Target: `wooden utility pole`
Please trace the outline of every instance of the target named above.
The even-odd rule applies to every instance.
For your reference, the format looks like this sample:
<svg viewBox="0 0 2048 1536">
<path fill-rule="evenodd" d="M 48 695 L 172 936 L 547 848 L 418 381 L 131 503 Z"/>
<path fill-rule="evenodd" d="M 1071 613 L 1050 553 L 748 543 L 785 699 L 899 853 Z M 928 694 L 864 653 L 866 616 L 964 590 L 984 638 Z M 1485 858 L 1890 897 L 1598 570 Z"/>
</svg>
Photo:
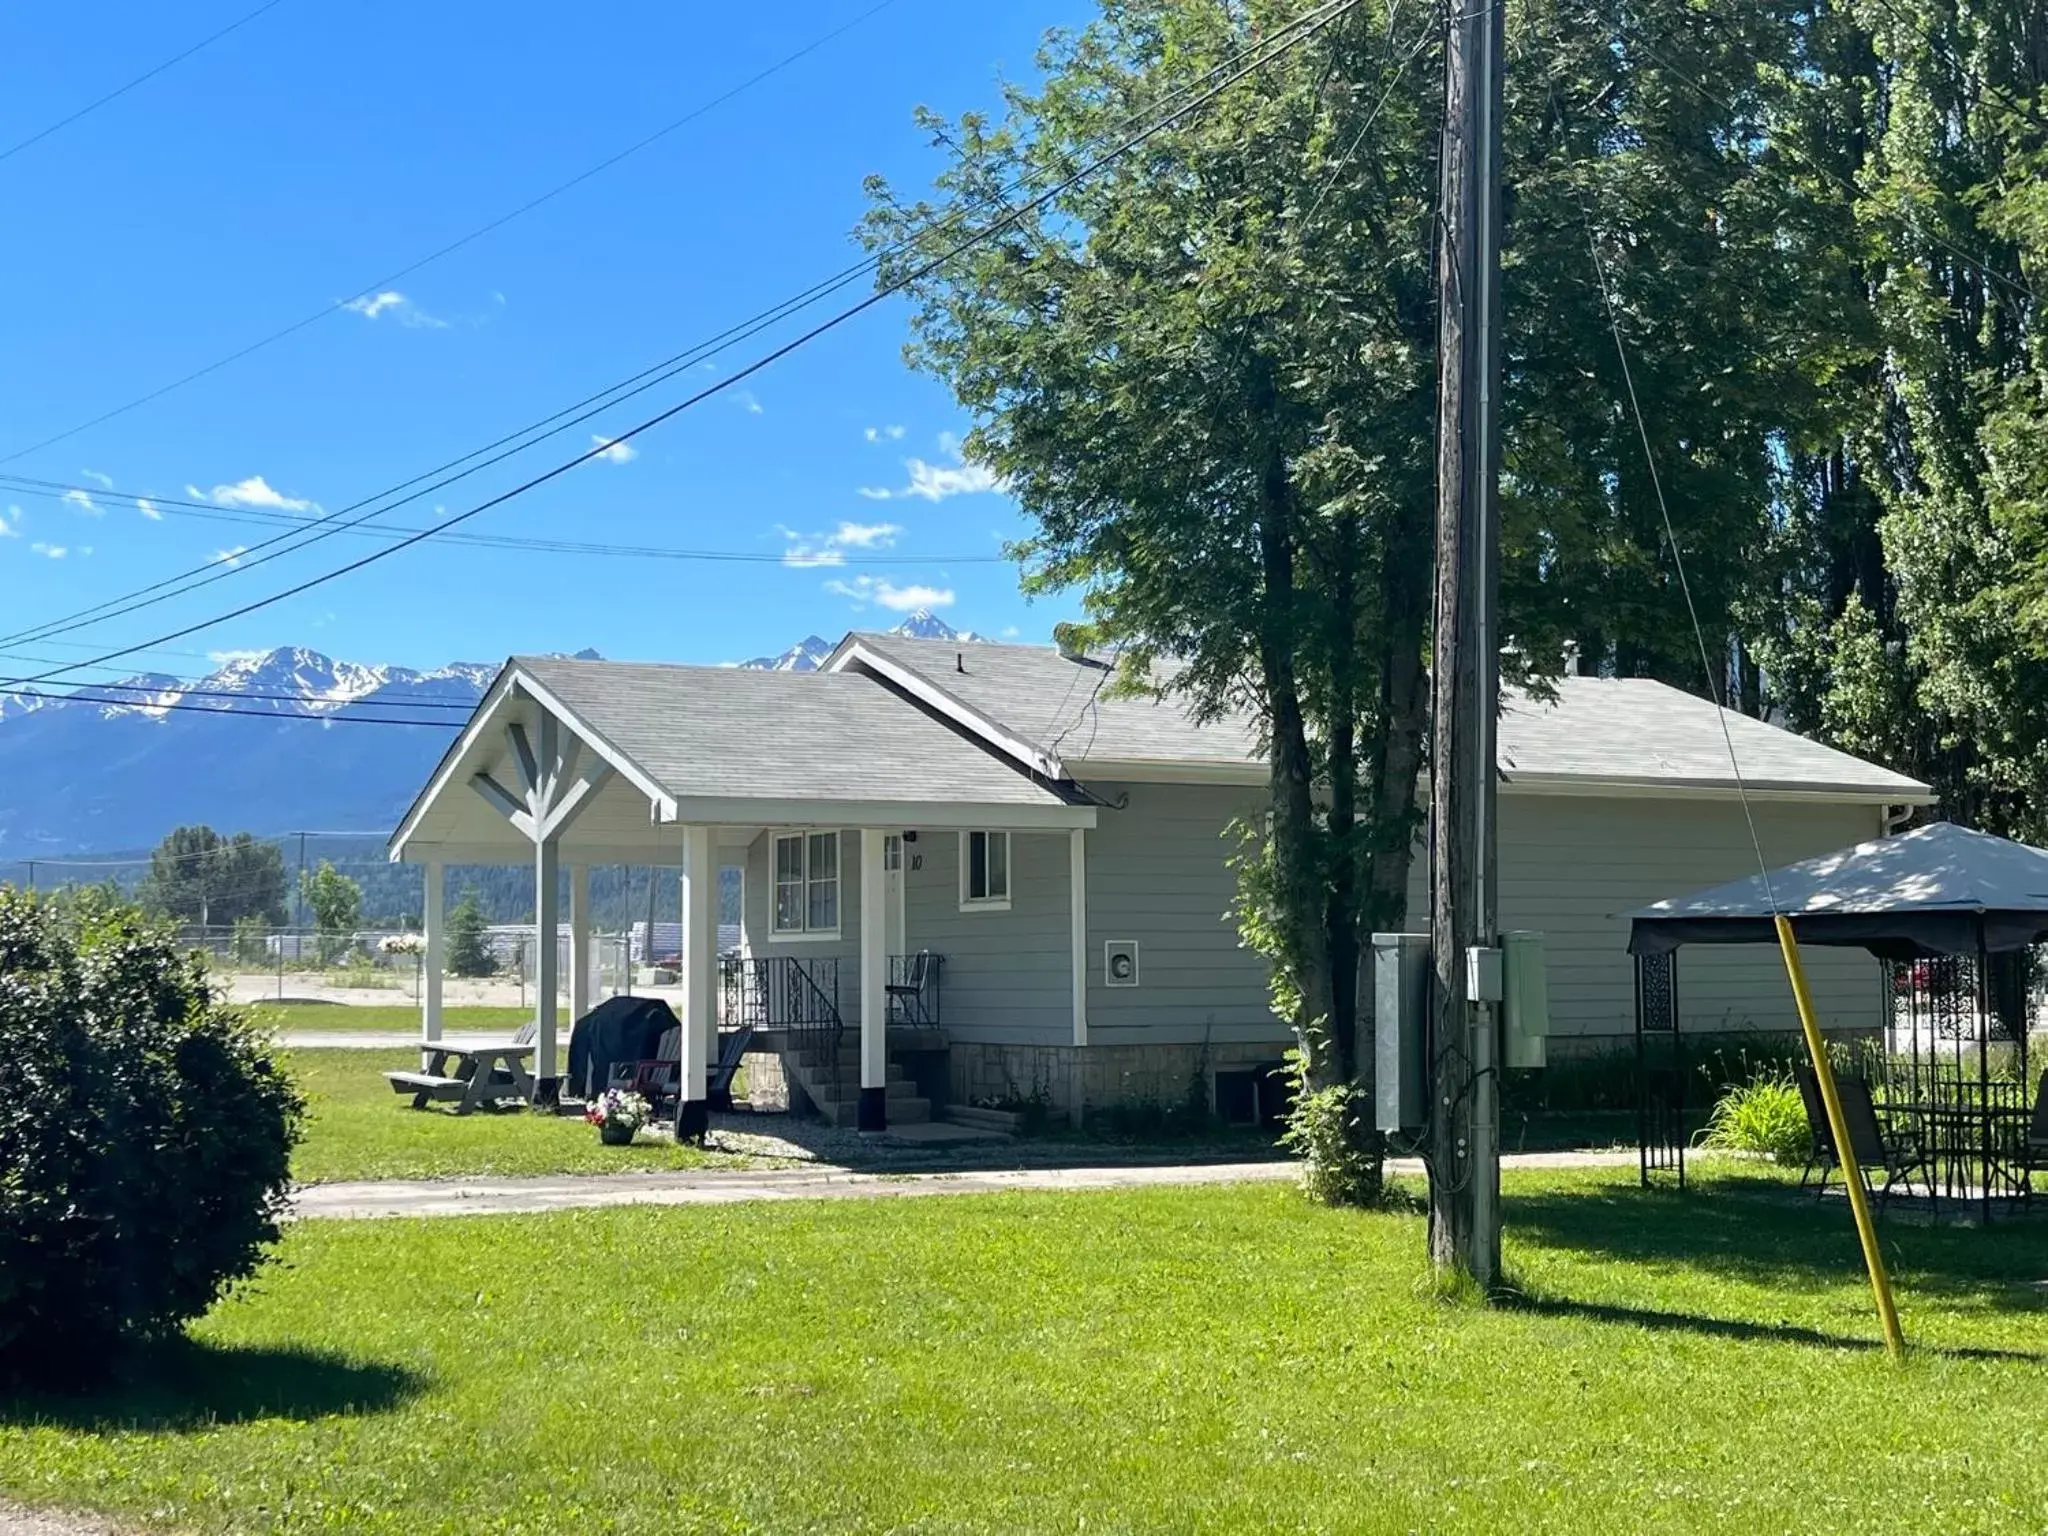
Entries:
<svg viewBox="0 0 2048 1536">
<path fill-rule="evenodd" d="M 1440 1274 L 1462 1272 L 1490 1291 L 1499 1273 L 1498 1155 L 1499 955 L 1496 913 L 1495 748 L 1499 653 L 1497 633 L 1500 166 L 1504 0 L 1456 8 L 1448 24 L 1441 174 L 1438 492 L 1430 815 L 1432 960 L 1430 1256 Z"/>
</svg>

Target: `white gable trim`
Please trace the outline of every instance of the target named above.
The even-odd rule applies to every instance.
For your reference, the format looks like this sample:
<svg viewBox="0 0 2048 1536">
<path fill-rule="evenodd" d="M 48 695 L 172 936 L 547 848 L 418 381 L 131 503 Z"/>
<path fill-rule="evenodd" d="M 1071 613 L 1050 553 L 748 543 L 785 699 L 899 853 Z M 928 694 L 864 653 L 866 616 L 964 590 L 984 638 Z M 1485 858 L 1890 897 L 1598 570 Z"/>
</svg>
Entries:
<svg viewBox="0 0 2048 1536">
<path fill-rule="evenodd" d="M 652 777 L 516 665 L 508 662 L 495 680 L 386 845 L 390 862 L 406 862 L 406 850 L 427 811 L 446 790 L 470 751 L 495 722 L 508 700 L 524 694 L 549 712 L 606 763 L 648 797 L 654 809 L 651 820 L 675 820 L 675 800 Z"/>
<path fill-rule="evenodd" d="M 1040 748 L 960 700 L 923 673 L 876 652 L 852 638 L 842 642 L 820 670 L 839 674 L 855 664 L 892 684 L 957 725 L 1005 753 L 1028 770 L 1054 780 L 1067 780 L 1069 773 L 1055 754 Z"/>
<path fill-rule="evenodd" d="M 517 671 L 515 678 L 517 687 L 551 713 L 623 777 L 647 796 L 654 808 L 653 820 L 674 820 L 676 801 L 672 794 L 600 732 L 583 720 L 554 694 L 523 671 Z"/>
</svg>

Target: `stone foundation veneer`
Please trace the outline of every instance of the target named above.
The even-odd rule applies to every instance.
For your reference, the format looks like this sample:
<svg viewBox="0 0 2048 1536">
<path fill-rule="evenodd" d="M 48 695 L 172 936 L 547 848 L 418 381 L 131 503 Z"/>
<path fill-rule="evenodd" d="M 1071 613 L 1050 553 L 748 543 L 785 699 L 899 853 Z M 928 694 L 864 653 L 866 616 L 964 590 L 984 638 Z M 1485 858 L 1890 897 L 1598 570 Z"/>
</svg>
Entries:
<svg viewBox="0 0 2048 1536">
<path fill-rule="evenodd" d="M 1289 1047 L 1289 1042 L 1168 1045 L 1041 1046 L 980 1044 L 951 1041 L 948 1062 L 949 1102 L 965 1105 L 983 1099 L 1029 1098 L 1042 1088 L 1054 1109 L 1079 1122 L 1088 1113 L 1114 1104 L 1150 1100 L 1170 1104 L 1182 1101 L 1197 1070 L 1202 1072 L 1208 1102 L 1214 1106 L 1214 1074 L 1277 1063 Z"/>
</svg>

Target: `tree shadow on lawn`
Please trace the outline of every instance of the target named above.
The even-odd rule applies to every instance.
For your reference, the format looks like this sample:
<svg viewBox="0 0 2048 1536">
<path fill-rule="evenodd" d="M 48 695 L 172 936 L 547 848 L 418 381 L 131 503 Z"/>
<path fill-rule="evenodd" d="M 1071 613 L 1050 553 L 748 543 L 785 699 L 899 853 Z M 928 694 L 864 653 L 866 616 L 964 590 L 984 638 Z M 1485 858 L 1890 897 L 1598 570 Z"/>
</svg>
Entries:
<svg viewBox="0 0 2048 1536">
<path fill-rule="evenodd" d="M 1505 1196 L 1503 1218 L 1518 1240 L 1564 1251 L 1598 1254 L 1634 1263 L 1687 1267 L 1765 1286 L 1799 1289 L 1863 1269 L 1855 1230 L 1846 1204 L 1822 1205 L 1774 1180 L 1733 1178 L 1718 1181 L 1707 1190 L 1638 1189 L 1615 1186 Z M 1988 1227 L 1933 1226 L 1893 1220 L 1879 1222 L 1880 1241 L 1893 1273 L 1918 1292 L 1993 1311 L 2038 1312 L 2048 1303 L 2048 1227 L 2026 1219 L 1995 1222 Z"/>
<path fill-rule="evenodd" d="M 269 1418 L 308 1421 L 330 1416 L 390 1413 L 416 1396 L 428 1385 L 426 1376 L 403 1366 L 355 1361 L 329 1352 L 284 1346 L 230 1346 L 181 1338 L 139 1348 L 117 1380 L 85 1385 L 73 1393 L 40 1388 L 0 1390 L 0 1426 L 49 1426 L 83 1432 L 180 1432 Z"/>
<path fill-rule="evenodd" d="M 1583 1301 L 1559 1296 L 1508 1291 L 1501 1302 L 1511 1310 L 1663 1331 L 1685 1332 L 1714 1338 L 1782 1343 L 1851 1351 L 1877 1351 L 1886 1347 L 1881 1339 L 1837 1334 L 1796 1324 L 1762 1322 Z M 1956 1359 L 2048 1364 L 2048 1354 L 1990 1347 L 1937 1346 L 1908 1342 L 1913 1353 Z"/>
</svg>

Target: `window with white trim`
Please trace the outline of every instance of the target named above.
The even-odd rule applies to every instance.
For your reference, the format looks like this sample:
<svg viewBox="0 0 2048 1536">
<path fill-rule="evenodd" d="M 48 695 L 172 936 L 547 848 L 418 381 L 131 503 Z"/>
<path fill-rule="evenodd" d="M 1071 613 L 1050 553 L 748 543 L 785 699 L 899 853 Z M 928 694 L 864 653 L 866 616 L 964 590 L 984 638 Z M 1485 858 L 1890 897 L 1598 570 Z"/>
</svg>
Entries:
<svg viewBox="0 0 2048 1536">
<path fill-rule="evenodd" d="M 1010 834 L 1006 831 L 976 831 L 961 832 L 960 865 L 960 905 L 963 910 L 972 908 L 1007 909 L 1010 904 Z"/>
<path fill-rule="evenodd" d="M 772 851 L 773 891 L 772 934 L 779 937 L 811 936 L 836 937 L 839 930 L 839 835 L 838 831 L 777 833 L 774 837 Z"/>
</svg>

